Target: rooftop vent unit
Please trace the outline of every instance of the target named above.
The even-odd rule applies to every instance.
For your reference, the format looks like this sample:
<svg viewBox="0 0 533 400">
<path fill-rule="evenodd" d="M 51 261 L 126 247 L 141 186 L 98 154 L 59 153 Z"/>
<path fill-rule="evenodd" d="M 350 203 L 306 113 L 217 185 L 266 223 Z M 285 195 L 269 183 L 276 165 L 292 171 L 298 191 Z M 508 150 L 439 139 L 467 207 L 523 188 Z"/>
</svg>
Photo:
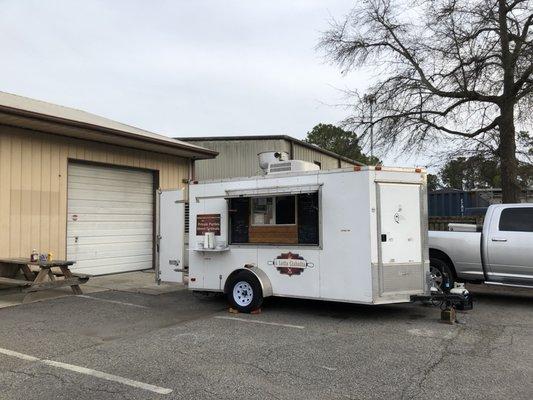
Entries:
<svg viewBox="0 0 533 400">
<path fill-rule="evenodd" d="M 267 174 L 290 172 L 315 171 L 320 169 L 318 165 L 308 162 L 300 160 L 289 160 L 289 155 L 285 152 L 278 152 L 270 151 L 268 152 L 263 152 L 258 154 L 259 160 L 259 165 L 263 171 Z"/>
</svg>

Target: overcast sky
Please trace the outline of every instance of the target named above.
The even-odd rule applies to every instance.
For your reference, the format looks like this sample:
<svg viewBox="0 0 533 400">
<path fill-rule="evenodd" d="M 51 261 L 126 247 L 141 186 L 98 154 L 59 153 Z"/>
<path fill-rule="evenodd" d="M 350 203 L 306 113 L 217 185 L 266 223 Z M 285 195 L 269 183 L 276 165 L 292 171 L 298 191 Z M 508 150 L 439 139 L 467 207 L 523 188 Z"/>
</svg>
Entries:
<svg viewBox="0 0 533 400">
<path fill-rule="evenodd" d="M 340 90 L 345 88 L 364 90 L 370 77 L 355 72 L 343 77 L 337 67 L 326 64 L 315 47 L 331 17 L 342 18 L 355 3 L 345 0 L 257 1 L 176 0 L 172 1 L 18 0 L 2 0 L 0 12 L 2 62 L 0 66 L 1 90 L 84 110 L 168 136 L 191 136 L 265 134 L 286 134 L 302 139 L 316 123 L 339 123 L 347 114 L 347 109 L 333 106 L 345 101 Z M 396 159 L 382 154 L 388 164 L 416 164 L 414 159 Z"/>
</svg>

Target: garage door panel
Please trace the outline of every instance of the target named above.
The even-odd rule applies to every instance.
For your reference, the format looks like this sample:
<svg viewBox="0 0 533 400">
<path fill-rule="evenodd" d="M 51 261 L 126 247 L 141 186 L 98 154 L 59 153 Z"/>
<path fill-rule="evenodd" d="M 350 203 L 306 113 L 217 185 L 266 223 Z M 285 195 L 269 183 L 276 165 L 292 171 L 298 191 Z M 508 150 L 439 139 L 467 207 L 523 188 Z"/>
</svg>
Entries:
<svg viewBox="0 0 533 400">
<path fill-rule="evenodd" d="M 110 204 L 106 207 L 105 202 L 101 202 L 97 205 L 82 205 L 84 204 L 79 202 L 80 206 L 73 206 L 69 207 L 68 212 L 69 215 L 94 214 L 102 214 L 115 215 L 119 214 L 123 215 L 132 214 L 153 215 L 153 210 L 145 207 L 140 207 L 134 203 L 132 204 L 120 203 L 116 202 L 117 206 Z"/>
<path fill-rule="evenodd" d="M 87 260 L 83 260 L 84 268 L 80 268 L 80 273 L 85 269 L 94 268 L 122 266 L 126 266 L 129 264 L 143 264 L 144 268 L 151 268 L 151 265 L 147 266 L 146 267 L 147 263 L 151 264 L 151 255 L 137 255 L 139 256 L 119 257 L 105 257 L 97 259 Z"/>
<path fill-rule="evenodd" d="M 81 237 L 73 235 L 67 237 L 67 245 L 72 245 L 77 244 L 80 246 L 88 244 L 95 244 L 104 245 L 110 243 L 120 243 L 124 245 L 129 243 L 133 244 L 145 242 L 153 243 L 153 234 L 147 235 L 137 235 L 104 237 L 98 236 L 90 237 L 92 236 L 85 236 Z M 78 241 L 76 244 L 76 240 Z"/>
<path fill-rule="evenodd" d="M 145 234 L 144 230 L 148 229 L 148 232 L 151 232 L 153 228 L 151 221 L 81 221 L 71 221 L 67 223 L 71 226 L 70 232 L 74 234 L 76 233 L 83 232 L 92 231 L 92 236 L 97 235 L 102 231 L 127 230 L 142 230 Z"/>
<path fill-rule="evenodd" d="M 139 182 L 151 183 L 154 179 L 146 179 L 139 178 L 139 180 L 135 179 L 124 179 L 119 176 L 105 175 L 107 176 L 100 176 L 88 174 L 83 175 L 70 175 L 72 184 L 78 184 L 82 183 L 106 187 L 110 186 L 115 185 L 122 187 L 127 188 L 135 187 L 136 183 Z"/>
<path fill-rule="evenodd" d="M 136 183 L 140 182 L 149 183 L 153 183 L 153 177 L 151 173 L 137 170 L 121 168 L 76 164 L 69 164 L 69 176 L 76 177 L 86 177 L 92 179 L 115 180 L 119 180 L 123 182 L 131 182 Z"/>
<path fill-rule="evenodd" d="M 119 201 L 96 199 L 86 199 L 69 197 L 70 202 L 68 208 L 68 212 L 72 212 L 72 210 L 76 210 L 76 213 L 79 213 L 79 208 L 98 209 L 107 210 L 112 213 L 117 213 L 117 209 L 122 210 L 121 213 L 126 213 L 133 208 L 152 213 L 152 208 L 151 203 L 144 203 L 125 201 Z"/>
<path fill-rule="evenodd" d="M 69 237 L 72 236 L 81 237 L 79 236 L 88 237 L 97 237 L 120 236 L 125 236 L 148 235 L 154 231 L 150 228 L 136 229 L 133 228 L 129 229 L 121 229 L 119 228 L 115 229 L 111 229 L 92 231 L 88 232 L 80 227 L 76 227 L 76 229 L 73 228 L 69 233 Z"/>
<path fill-rule="evenodd" d="M 70 190 L 91 190 L 97 192 L 103 192 L 107 191 L 112 192 L 121 192 L 134 194 L 138 193 L 142 193 L 150 195 L 154 192 L 152 188 L 137 187 L 130 183 L 124 184 L 119 181 L 112 181 L 105 184 L 98 182 L 93 183 L 85 182 L 72 182 L 69 186 Z"/>
<path fill-rule="evenodd" d="M 153 194 L 136 193 L 132 193 L 117 191 L 109 191 L 101 190 L 97 191 L 86 189 L 77 189 L 73 190 L 69 188 L 69 198 L 73 200 L 79 199 L 82 200 L 105 201 L 125 202 L 132 203 L 142 203 L 147 205 L 151 205 L 153 201 Z"/>
<path fill-rule="evenodd" d="M 76 218 L 78 222 L 109 222 L 113 221 L 120 222 L 149 222 L 151 225 L 153 220 L 153 215 L 150 213 L 139 214 L 131 213 L 119 213 L 121 214 L 113 213 L 96 212 L 94 213 L 77 213 L 79 214 L 69 213 L 68 216 L 68 221 L 71 221 Z"/>
<path fill-rule="evenodd" d="M 96 246 L 92 245 L 82 246 L 76 249 L 71 248 L 71 250 L 76 256 L 78 261 L 87 261 L 91 262 L 95 260 L 102 263 L 104 259 L 118 258 L 123 259 L 142 256 L 145 257 L 147 256 L 151 259 L 153 249 L 152 248 L 152 243 L 148 242 L 138 244 L 138 246 L 126 248 L 117 245 L 104 248 L 101 246 Z M 89 263 L 85 263 L 85 267 L 89 265 Z"/>
<path fill-rule="evenodd" d="M 153 188 L 153 174 L 143 171 L 71 163 L 68 169 L 68 198 L 67 251 L 68 258 L 76 261 L 73 270 L 90 275 L 106 274 L 152 268 L 153 264 L 154 195 Z"/>
<path fill-rule="evenodd" d="M 151 252 L 153 244 L 150 237 L 150 240 L 147 240 L 135 242 L 130 241 L 123 243 L 117 242 L 107 243 L 109 242 L 101 243 L 88 243 L 84 242 L 80 243 L 76 243 L 73 239 L 68 245 L 72 250 L 77 250 L 79 254 L 87 252 L 92 252 L 99 251 L 103 252 L 108 251 L 120 251 L 125 254 L 140 254 L 146 251 L 150 251 Z M 77 245 L 77 249 L 73 246 Z"/>
<path fill-rule="evenodd" d="M 114 253 L 106 252 L 98 252 L 98 259 L 94 259 L 94 255 L 87 253 L 77 255 L 78 259 L 78 262 L 83 262 L 84 266 L 79 268 L 79 271 L 82 271 L 86 268 L 90 268 L 96 266 L 101 266 L 115 264 L 119 264 L 126 259 L 131 260 L 135 259 L 135 262 L 140 261 L 146 261 L 151 262 L 152 258 L 151 248 L 149 252 L 133 255 L 129 255 L 118 252 Z M 145 268 L 152 268 L 149 266 Z"/>
<path fill-rule="evenodd" d="M 109 210 L 113 213 L 121 212 L 124 213 L 130 213 L 129 210 L 134 209 L 148 213 L 153 213 L 151 204 L 144 199 L 125 197 L 122 200 L 113 196 L 105 195 L 91 198 L 75 197 L 70 197 L 72 203 L 66 212 L 69 212 L 78 214 L 80 211 L 78 205 L 89 209 L 85 213 L 92 213 L 98 209 Z"/>
</svg>

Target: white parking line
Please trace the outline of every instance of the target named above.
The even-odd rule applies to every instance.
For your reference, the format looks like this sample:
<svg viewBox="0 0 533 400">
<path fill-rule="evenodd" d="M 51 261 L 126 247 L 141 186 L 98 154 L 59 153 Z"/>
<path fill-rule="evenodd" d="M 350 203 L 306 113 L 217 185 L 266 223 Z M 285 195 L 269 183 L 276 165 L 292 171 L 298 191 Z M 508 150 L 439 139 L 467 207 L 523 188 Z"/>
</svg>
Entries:
<svg viewBox="0 0 533 400">
<path fill-rule="evenodd" d="M 276 326 L 291 328 L 298 329 L 305 329 L 305 327 L 303 326 L 287 324 L 270 322 L 241 318 L 234 317 L 220 316 L 216 316 L 213 318 L 231 320 L 243 322 L 260 324 Z"/>
<path fill-rule="evenodd" d="M 140 308 L 149 309 L 149 307 L 144 306 L 126 302 L 124 302 L 113 300 L 99 298 L 85 295 L 77 295 L 77 297 L 79 297 L 99 301 L 117 304 L 135 307 Z"/>
<path fill-rule="evenodd" d="M 28 361 L 40 361 L 40 359 L 32 356 L 16 352 L 6 349 L 0 348 L 0 353 L 6 355 L 19 358 Z"/>
<path fill-rule="evenodd" d="M 153 385 L 106 373 L 92 369 L 46 359 L 42 359 L 32 356 L 6 349 L 0 348 L 0 354 L 18 358 L 24 360 L 38 362 L 46 365 L 71 371 L 78 373 L 96 377 L 97 378 L 115 382 L 125 385 L 149 391 L 160 394 L 171 394 L 172 389 L 160 387 Z"/>
</svg>

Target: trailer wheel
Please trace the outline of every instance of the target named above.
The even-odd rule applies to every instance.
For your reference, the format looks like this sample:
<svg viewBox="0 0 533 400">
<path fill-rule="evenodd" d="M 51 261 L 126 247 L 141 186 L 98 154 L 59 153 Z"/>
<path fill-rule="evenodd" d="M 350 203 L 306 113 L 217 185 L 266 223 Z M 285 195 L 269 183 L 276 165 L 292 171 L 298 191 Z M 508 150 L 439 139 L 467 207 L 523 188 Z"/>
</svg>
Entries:
<svg viewBox="0 0 533 400">
<path fill-rule="evenodd" d="M 430 271 L 431 277 L 436 288 L 442 291 L 446 292 L 454 287 L 455 280 L 454 275 L 452 270 L 448 264 L 442 260 L 437 258 L 430 258 Z"/>
<path fill-rule="evenodd" d="M 239 311 L 239 312 L 248 313 L 259 308 L 263 301 L 262 289 L 256 277 L 245 271 L 243 271 L 236 274 L 232 279 L 228 287 L 227 295 L 230 305 Z"/>
</svg>

